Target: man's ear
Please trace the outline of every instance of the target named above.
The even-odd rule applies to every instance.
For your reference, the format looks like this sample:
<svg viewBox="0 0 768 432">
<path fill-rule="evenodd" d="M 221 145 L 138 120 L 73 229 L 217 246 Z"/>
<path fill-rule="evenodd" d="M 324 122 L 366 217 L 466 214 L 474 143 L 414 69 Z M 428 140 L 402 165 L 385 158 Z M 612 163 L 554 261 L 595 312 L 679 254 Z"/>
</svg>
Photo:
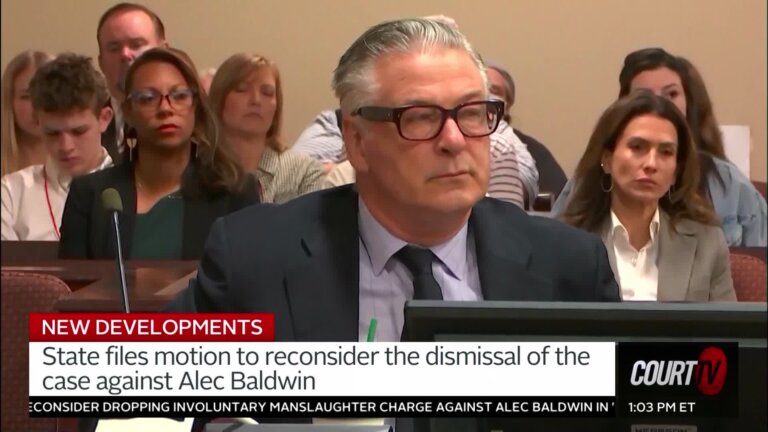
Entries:
<svg viewBox="0 0 768 432">
<path fill-rule="evenodd" d="M 350 162 L 356 172 L 368 172 L 368 166 L 366 158 L 365 145 L 363 138 L 363 133 L 360 123 L 363 120 L 354 119 L 347 113 L 343 113 L 342 122 L 342 135 L 347 158 Z"/>
<path fill-rule="evenodd" d="M 99 123 L 101 132 L 104 133 L 108 127 L 113 118 L 114 114 L 112 108 L 108 106 L 104 106 L 101 110 L 98 117 L 99 119 Z"/>
</svg>

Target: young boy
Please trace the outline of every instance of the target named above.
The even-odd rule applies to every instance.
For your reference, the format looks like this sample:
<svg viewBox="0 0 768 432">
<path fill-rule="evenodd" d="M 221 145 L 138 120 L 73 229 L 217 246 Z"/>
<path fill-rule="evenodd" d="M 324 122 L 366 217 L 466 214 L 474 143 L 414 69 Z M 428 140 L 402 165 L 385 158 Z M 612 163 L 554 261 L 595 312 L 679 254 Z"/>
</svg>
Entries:
<svg viewBox="0 0 768 432">
<path fill-rule="evenodd" d="M 0 182 L 2 194 L 2 240 L 27 240 L 58 241 L 60 223 L 70 184 L 72 178 L 99 170 L 112 165 L 112 161 L 101 144 L 101 134 L 108 126 L 114 114 L 108 105 L 109 95 L 105 79 L 93 66 L 89 57 L 73 54 L 62 54 L 36 71 L 30 83 L 29 91 L 35 115 L 39 123 L 48 154 L 45 164 L 32 166 L 4 176 Z"/>
</svg>

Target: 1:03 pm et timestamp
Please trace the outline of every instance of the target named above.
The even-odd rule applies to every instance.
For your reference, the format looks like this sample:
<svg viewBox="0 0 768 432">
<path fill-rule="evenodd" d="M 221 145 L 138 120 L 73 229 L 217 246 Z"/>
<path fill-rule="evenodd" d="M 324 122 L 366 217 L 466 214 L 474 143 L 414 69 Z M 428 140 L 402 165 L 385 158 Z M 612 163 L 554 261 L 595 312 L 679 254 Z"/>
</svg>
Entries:
<svg viewBox="0 0 768 432">
<path fill-rule="evenodd" d="M 694 412 L 696 404 L 696 402 L 684 401 L 656 401 L 652 402 L 628 402 L 627 407 L 630 414 L 648 414 L 652 413 L 657 414 L 674 414 L 684 413 L 689 414 Z"/>
</svg>

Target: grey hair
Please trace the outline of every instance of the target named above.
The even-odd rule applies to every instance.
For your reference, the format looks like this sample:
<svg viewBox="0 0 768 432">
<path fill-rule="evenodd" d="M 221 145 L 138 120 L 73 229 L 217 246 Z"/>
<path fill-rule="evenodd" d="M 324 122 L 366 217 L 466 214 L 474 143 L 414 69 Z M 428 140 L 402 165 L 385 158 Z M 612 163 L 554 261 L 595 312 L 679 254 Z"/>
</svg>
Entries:
<svg viewBox="0 0 768 432">
<path fill-rule="evenodd" d="M 452 48 L 465 50 L 480 70 L 485 89 L 488 90 L 488 80 L 483 60 L 470 44 L 465 36 L 457 28 L 439 20 L 427 18 L 410 18 L 384 22 L 371 27 L 356 40 L 341 57 L 333 75 L 332 88 L 339 99 L 342 111 L 349 112 L 363 105 L 377 87 L 372 71 L 373 65 L 378 58 L 395 53 L 406 53 L 418 49 L 426 51 L 436 48 Z"/>
</svg>

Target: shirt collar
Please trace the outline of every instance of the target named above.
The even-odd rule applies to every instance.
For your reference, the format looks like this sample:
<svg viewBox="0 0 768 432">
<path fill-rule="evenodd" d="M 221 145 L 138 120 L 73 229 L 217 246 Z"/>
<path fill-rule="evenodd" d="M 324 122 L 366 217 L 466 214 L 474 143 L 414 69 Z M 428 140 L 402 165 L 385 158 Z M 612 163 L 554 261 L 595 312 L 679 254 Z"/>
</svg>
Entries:
<svg viewBox="0 0 768 432">
<path fill-rule="evenodd" d="M 52 156 L 49 155 L 44 165 L 45 171 L 48 181 L 64 190 L 68 190 L 72 179 L 70 175 L 61 169 L 59 165 Z M 105 149 L 102 146 L 101 150 L 102 154 L 102 161 L 97 168 L 89 172 L 89 174 L 98 171 L 102 170 L 112 165 L 112 160 Z"/>
<path fill-rule="evenodd" d="M 359 214 L 358 219 L 360 234 L 365 248 L 371 261 L 373 273 L 378 276 L 382 271 L 392 256 L 408 243 L 394 236 L 374 218 L 362 199 L 358 197 L 359 205 Z M 429 248 L 447 268 L 457 280 L 463 280 L 466 276 L 467 265 L 466 260 L 468 227 L 466 222 L 455 235 L 444 243 Z"/>
<path fill-rule="evenodd" d="M 626 229 L 621 222 L 616 214 L 611 209 L 611 222 L 610 231 L 611 235 L 615 237 L 619 233 L 628 237 L 628 233 Z M 649 226 L 650 240 L 651 243 L 654 243 L 659 231 L 660 219 L 660 215 L 659 208 L 657 207 L 651 221 Z"/>
<path fill-rule="evenodd" d="M 279 159 L 279 154 L 274 150 L 268 146 L 263 151 L 261 159 L 259 163 L 258 170 L 267 174 L 273 178 L 278 169 Z"/>
</svg>

